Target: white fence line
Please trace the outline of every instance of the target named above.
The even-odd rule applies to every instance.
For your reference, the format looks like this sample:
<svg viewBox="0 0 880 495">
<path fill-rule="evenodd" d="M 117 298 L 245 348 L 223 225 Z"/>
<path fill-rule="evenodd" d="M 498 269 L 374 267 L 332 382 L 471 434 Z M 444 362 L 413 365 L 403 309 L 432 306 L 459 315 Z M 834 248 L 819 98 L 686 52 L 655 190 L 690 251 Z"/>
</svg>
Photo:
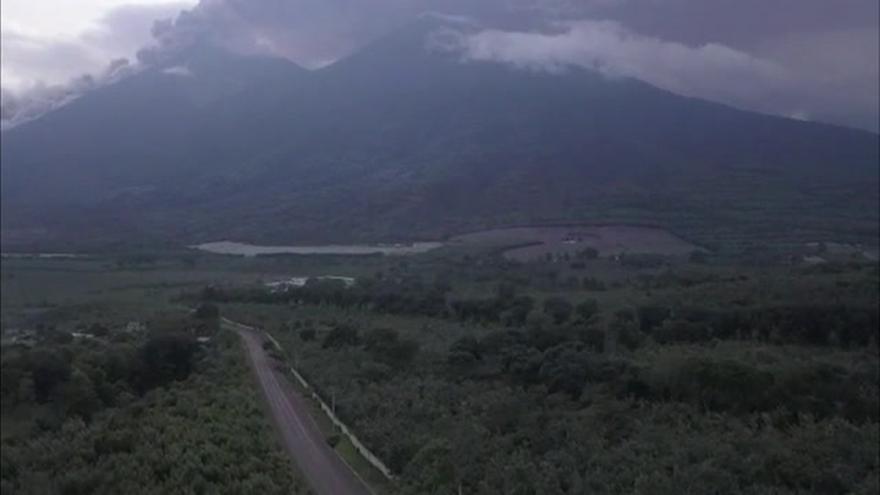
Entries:
<svg viewBox="0 0 880 495">
<path fill-rule="evenodd" d="M 334 425 L 352 444 L 357 452 L 369 463 L 389 480 L 394 480 L 395 478 L 390 469 L 357 438 L 355 434 L 351 432 L 350 428 L 339 418 L 331 408 L 308 382 L 293 366 L 289 366 L 290 370 L 302 387 L 310 392 L 312 398 L 317 401 L 321 409 Z M 278 351 L 283 353 L 283 349 L 279 342 L 268 332 L 264 330 L 260 330 L 228 319 L 223 316 L 222 321 L 230 325 L 235 326 L 249 330 L 261 332 L 271 341 Z"/>
</svg>

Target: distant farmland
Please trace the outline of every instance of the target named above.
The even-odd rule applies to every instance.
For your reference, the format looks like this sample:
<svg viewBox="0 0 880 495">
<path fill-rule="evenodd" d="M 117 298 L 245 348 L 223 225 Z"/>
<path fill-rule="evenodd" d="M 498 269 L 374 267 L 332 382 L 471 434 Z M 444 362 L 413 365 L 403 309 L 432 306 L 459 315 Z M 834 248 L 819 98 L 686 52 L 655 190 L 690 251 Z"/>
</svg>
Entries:
<svg viewBox="0 0 880 495">
<path fill-rule="evenodd" d="M 487 230 L 453 237 L 448 244 L 470 244 L 508 246 L 513 246 L 504 252 L 506 257 L 520 261 L 526 261 L 544 256 L 549 253 L 566 253 L 573 254 L 590 247 L 595 248 L 601 256 L 609 256 L 622 253 L 647 253 L 667 255 L 686 255 L 700 248 L 663 229 L 651 227 L 620 225 L 605 225 L 603 226 L 550 226 L 518 227 Z"/>
</svg>

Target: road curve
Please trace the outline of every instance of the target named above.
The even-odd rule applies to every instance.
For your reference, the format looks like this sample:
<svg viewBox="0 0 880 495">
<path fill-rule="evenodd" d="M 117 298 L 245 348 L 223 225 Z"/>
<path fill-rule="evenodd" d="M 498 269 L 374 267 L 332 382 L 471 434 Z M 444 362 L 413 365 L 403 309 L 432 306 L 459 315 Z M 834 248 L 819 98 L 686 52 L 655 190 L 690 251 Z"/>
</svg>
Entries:
<svg viewBox="0 0 880 495">
<path fill-rule="evenodd" d="M 370 491 L 329 446 L 318 426 L 308 413 L 307 399 L 301 396 L 282 373 L 276 370 L 273 360 L 268 356 L 263 348 L 265 336 L 260 332 L 236 325 L 235 328 L 245 343 L 248 355 L 283 441 L 285 448 L 293 458 L 314 492 L 318 495 L 370 495 Z"/>
</svg>

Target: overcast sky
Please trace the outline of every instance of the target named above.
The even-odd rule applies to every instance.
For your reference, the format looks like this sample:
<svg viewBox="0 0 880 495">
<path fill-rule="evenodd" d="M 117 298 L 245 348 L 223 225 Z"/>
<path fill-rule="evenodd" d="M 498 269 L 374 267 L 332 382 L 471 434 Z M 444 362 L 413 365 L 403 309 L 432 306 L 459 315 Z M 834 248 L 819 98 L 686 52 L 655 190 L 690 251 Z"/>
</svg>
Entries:
<svg viewBox="0 0 880 495">
<path fill-rule="evenodd" d="M 427 11 L 470 17 L 479 29 L 462 34 L 455 47 L 464 59 L 498 61 L 531 70 L 557 70 L 571 64 L 592 67 L 611 76 L 633 76 L 677 93 L 709 99 L 752 110 L 877 130 L 878 125 L 878 18 L 879 0 L 200 0 L 2 0 L 2 82 L 5 118 L 9 101 L 26 102 L 29 96 L 88 90 L 123 64 L 117 61 L 108 72 L 110 62 L 125 57 L 133 65 L 149 63 L 164 51 L 197 40 L 220 44 L 239 51 L 267 53 L 286 57 L 306 66 L 321 66 L 346 55 L 365 43 Z M 96 76 L 83 83 L 82 73 Z"/>
</svg>

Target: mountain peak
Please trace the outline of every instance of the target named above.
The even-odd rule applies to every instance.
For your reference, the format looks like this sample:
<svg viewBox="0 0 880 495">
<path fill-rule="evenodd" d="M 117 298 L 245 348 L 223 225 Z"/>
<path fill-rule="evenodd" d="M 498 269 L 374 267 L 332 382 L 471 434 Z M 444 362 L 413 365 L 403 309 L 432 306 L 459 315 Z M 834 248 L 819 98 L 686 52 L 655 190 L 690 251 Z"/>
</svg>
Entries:
<svg viewBox="0 0 880 495">
<path fill-rule="evenodd" d="M 151 69 L 170 75 L 187 76 L 200 76 L 215 77 L 232 74 L 237 74 L 242 77 L 257 77 L 269 74 L 293 77 L 306 73 L 308 70 L 285 58 L 263 55 L 247 55 L 234 52 L 209 43 L 205 42 L 193 44 L 184 49 L 177 50 L 151 65 Z"/>
<path fill-rule="evenodd" d="M 346 71 L 350 67 L 357 67 L 357 71 L 365 70 L 367 66 L 376 70 L 395 70 L 402 68 L 429 70 L 433 67 L 441 67 L 445 64 L 460 62 L 460 58 L 455 49 L 457 39 L 466 33 L 474 32 L 478 25 L 469 19 L 440 13 L 429 12 L 422 15 L 415 20 L 382 37 L 375 40 L 356 52 L 322 69 L 328 72 Z"/>
</svg>

